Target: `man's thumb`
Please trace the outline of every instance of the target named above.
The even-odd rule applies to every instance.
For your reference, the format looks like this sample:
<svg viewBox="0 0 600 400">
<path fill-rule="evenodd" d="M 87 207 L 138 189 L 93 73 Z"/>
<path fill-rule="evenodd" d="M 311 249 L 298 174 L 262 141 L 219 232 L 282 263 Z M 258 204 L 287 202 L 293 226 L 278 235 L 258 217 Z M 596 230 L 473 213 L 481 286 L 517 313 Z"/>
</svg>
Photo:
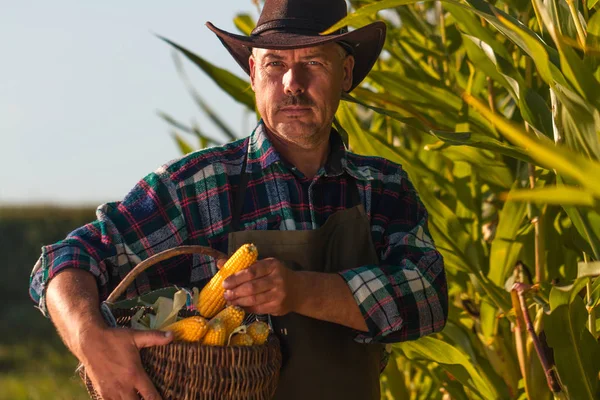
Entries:
<svg viewBox="0 0 600 400">
<path fill-rule="evenodd" d="M 156 330 L 150 331 L 134 331 L 134 341 L 138 349 L 154 346 L 165 345 L 171 342 L 173 338 L 173 333 L 170 331 L 165 332 Z"/>
</svg>

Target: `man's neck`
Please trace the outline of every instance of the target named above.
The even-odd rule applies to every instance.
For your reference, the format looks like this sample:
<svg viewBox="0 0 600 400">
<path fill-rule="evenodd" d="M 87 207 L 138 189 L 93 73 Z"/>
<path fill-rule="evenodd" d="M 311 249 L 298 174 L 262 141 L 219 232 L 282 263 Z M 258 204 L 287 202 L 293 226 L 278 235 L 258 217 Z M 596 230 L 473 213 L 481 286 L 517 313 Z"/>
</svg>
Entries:
<svg viewBox="0 0 600 400">
<path fill-rule="evenodd" d="M 329 152 L 329 134 L 322 136 L 317 142 L 308 144 L 304 146 L 286 140 L 278 135 L 274 134 L 267 129 L 267 133 L 272 145 L 283 159 L 295 166 L 299 170 L 308 178 L 314 177 L 327 160 Z"/>
</svg>

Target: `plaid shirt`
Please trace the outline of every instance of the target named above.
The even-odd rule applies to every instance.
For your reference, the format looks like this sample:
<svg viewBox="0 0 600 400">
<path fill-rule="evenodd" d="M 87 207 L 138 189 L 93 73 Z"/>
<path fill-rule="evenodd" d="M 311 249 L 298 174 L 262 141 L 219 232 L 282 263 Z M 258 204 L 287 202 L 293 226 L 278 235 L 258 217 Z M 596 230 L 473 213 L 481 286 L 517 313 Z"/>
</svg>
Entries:
<svg viewBox="0 0 600 400">
<path fill-rule="evenodd" d="M 313 178 L 307 178 L 298 170 L 281 159 L 267 137 L 263 123 L 259 124 L 250 136 L 223 146 L 194 152 L 163 166 L 140 181 L 122 201 L 102 205 L 97 210 L 97 220 L 74 231 L 63 241 L 42 248 L 42 254 L 32 273 L 29 293 L 46 315 L 44 294 L 47 282 L 64 268 L 80 268 L 91 272 L 97 279 L 101 299 L 105 299 L 130 270 L 141 261 L 164 250 L 181 245 L 205 245 L 226 253 L 232 213 L 232 196 L 238 186 L 244 155 L 248 156 L 246 171 L 250 174 L 240 226 L 241 230 L 303 230 L 319 228 L 336 211 L 345 209 L 351 198 L 346 188 L 349 179 L 354 179 L 370 222 L 372 239 L 380 261 L 379 265 L 367 265 L 338 272 L 348 285 L 365 319 L 369 332 L 357 334 L 356 341 L 388 343 L 414 339 L 441 330 L 445 324 L 447 313 L 447 289 L 442 256 L 435 248 L 427 226 L 427 212 L 401 166 L 381 158 L 361 156 L 347 152 L 337 132 L 332 131 L 330 155 L 326 164 Z M 214 260 L 197 254 L 173 258 L 156 265 L 140 275 L 127 291 L 127 297 L 133 297 L 164 286 L 201 287 L 217 272 Z"/>
</svg>

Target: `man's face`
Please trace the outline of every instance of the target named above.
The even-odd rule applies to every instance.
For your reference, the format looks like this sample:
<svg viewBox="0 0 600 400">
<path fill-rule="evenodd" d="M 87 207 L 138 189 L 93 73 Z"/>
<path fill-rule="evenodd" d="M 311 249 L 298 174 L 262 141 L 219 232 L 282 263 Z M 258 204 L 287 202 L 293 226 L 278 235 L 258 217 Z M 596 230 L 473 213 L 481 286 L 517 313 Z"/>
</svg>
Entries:
<svg viewBox="0 0 600 400">
<path fill-rule="evenodd" d="M 267 128 L 274 134 L 286 141 L 308 148 L 322 140 L 323 136 L 328 134 L 343 91 L 349 90 L 352 84 L 352 70 L 355 62 L 352 56 L 346 56 L 335 42 L 319 46 L 290 50 L 255 49 L 249 60 L 251 83 L 255 93 L 258 110 Z"/>
</svg>

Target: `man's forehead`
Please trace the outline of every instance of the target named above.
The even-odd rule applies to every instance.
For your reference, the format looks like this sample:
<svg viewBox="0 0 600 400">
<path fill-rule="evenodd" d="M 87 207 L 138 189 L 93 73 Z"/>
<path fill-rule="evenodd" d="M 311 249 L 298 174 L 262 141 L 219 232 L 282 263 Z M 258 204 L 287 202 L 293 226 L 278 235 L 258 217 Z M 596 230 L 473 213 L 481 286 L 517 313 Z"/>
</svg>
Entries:
<svg viewBox="0 0 600 400">
<path fill-rule="evenodd" d="M 335 54 L 336 49 L 335 48 L 336 44 L 332 43 L 322 44 L 323 45 L 314 46 L 292 49 L 281 50 L 277 49 L 268 49 L 256 48 L 253 50 L 253 54 L 260 57 L 271 56 L 279 57 L 283 58 L 298 55 L 306 56 L 319 55 Z"/>
</svg>

